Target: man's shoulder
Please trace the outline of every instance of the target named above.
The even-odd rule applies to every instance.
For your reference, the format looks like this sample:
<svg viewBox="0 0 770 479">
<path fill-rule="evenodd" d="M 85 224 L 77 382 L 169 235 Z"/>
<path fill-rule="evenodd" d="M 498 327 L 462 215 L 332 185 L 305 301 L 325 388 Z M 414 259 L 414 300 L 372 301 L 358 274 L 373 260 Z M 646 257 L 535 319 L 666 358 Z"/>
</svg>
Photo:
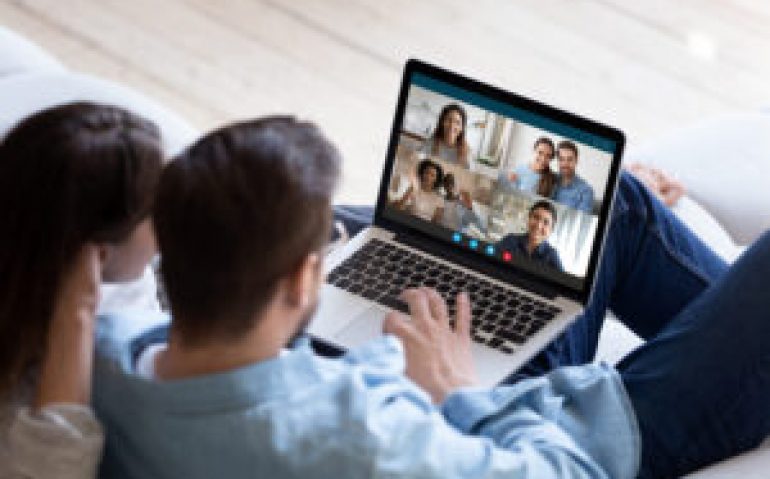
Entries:
<svg viewBox="0 0 770 479">
<path fill-rule="evenodd" d="M 510 247 L 519 243 L 525 235 L 523 234 L 512 233 L 508 233 L 499 240 L 497 244 L 500 246 L 505 245 Z"/>
<path fill-rule="evenodd" d="M 153 342 L 164 341 L 168 336 L 169 316 L 163 313 L 137 310 L 103 314 L 98 316 L 96 325 L 95 342 L 95 364 L 94 375 L 95 379 L 106 371 L 109 376 L 117 372 L 121 374 L 130 372 L 133 358 L 139 353 L 143 346 Z"/>
<path fill-rule="evenodd" d="M 591 186 L 585 179 L 580 176 L 576 175 L 575 178 L 576 184 L 581 190 L 593 192 L 593 188 Z"/>
</svg>

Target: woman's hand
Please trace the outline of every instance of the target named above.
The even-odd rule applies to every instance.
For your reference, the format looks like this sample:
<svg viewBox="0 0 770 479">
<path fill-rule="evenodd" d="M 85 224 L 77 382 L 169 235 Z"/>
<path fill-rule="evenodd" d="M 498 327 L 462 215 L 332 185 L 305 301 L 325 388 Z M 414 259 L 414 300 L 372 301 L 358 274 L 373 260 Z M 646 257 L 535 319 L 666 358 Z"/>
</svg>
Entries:
<svg viewBox="0 0 770 479">
<path fill-rule="evenodd" d="M 85 244 L 77 254 L 61 281 L 48 331 L 46 348 L 42 366 L 35 406 L 39 408 L 52 403 L 74 403 L 85 404 L 89 403 L 93 349 L 94 324 L 99 298 L 99 288 L 101 280 L 101 262 L 99 248 L 92 244 Z"/>
<path fill-rule="evenodd" d="M 101 262 L 99 248 L 93 244 L 86 244 L 79 251 L 69 269 L 62 279 L 57 296 L 52 322 L 59 323 L 86 322 L 91 323 L 94 319 L 99 299 L 99 288 L 101 281 Z"/>
<path fill-rule="evenodd" d="M 412 317 L 393 311 L 386 317 L 383 327 L 385 333 L 392 334 L 400 338 L 404 346 L 406 358 L 406 375 L 430 394 L 435 404 L 441 404 L 450 393 L 462 387 L 472 386 L 478 382 L 471 351 L 470 327 L 471 317 L 470 302 L 466 293 L 459 293 L 456 299 L 457 311 L 454 330 L 450 324 L 446 303 L 435 290 L 426 288 L 406 290 L 401 296 L 409 306 Z"/>
</svg>

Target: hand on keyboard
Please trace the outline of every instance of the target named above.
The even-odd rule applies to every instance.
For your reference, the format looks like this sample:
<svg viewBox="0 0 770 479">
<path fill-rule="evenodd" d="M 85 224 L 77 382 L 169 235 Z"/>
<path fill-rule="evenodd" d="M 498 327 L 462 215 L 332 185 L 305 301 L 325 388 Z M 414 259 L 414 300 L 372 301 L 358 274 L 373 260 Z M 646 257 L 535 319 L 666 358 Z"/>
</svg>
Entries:
<svg viewBox="0 0 770 479">
<path fill-rule="evenodd" d="M 441 404 L 448 394 L 459 388 L 474 385 L 477 381 L 476 373 L 471 351 L 470 325 L 471 321 L 470 301 L 466 293 L 459 293 L 456 298 L 456 309 L 455 328 L 450 323 L 450 317 L 446 303 L 436 290 L 425 287 L 405 290 L 400 297 L 408 304 L 411 317 L 395 310 L 386 317 L 383 327 L 385 333 L 394 335 L 400 338 L 404 346 L 406 359 L 406 375 L 430 394 L 435 404 Z"/>
</svg>

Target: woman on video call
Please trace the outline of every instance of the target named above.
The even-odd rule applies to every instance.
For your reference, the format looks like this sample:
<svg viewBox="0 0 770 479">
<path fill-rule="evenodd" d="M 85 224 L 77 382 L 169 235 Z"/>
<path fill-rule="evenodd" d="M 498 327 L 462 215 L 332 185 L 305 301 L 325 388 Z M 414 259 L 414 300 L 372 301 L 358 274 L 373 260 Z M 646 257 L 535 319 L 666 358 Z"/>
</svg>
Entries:
<svg viewBox="0 0 770 479">
<path fill-rule="evenodd" d="M 420 161 L 417 165 L 417 177 L 412 179 L 411 183 L 400 199 L 396 200 L 391 204 L 398 209 L 403 210 L 415 215 L 426 221 L 438 221 L 444 201 L 443 197 L 439 194 L 439 186 L 442 185 L 444 175 L 441 166 L 433 161 L 428 159 Z"/>
<path fill-rule="evenodd" d="M 466 138 L 467 115 L 464 109 L 457 104 L 452 103 L 447 105 L 442 109 L 432 136 L 426 140 L 420 149 L 420 152 L 431 157 L 436 157 L 451 164 L 456 164 L 469 169 L 469 148 Z"/>
<path fill-rule="evenodd" d="M 556 176 L 550 168 L 550 162 L 555 156 L 555 146 L 552 140 L 546 137 L 539 137 L 534 144 L 534 155 L 532 160 L 529 164 L 516 167 L 513 172 L 506 174 L 502 171 L 498 177 L 499 187 L 506 191 L 519 190 L 548 198 L 552 195 L 556 182 Z"/>
</svg>

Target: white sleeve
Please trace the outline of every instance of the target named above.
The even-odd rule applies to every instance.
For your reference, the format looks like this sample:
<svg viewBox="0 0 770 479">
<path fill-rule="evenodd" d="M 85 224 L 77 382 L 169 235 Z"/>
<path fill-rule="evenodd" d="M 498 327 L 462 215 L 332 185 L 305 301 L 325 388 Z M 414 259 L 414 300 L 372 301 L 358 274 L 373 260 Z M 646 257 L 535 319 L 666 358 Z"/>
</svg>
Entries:
<svg viewBox="0 0 770 479">
<path fill-rule="evenodd" d="M 28 407 L 20 408 L 11 426 L 9 433 L 9 445 L 15 468 L 22 477 L 33 479 L 57 478 L 62 479 L 88 479 L 96 477 L 104 442 L 104 434 L 101 426 L 90 407 L 77 404 L 52 404 L 35 413 Z"/>
</svg>

